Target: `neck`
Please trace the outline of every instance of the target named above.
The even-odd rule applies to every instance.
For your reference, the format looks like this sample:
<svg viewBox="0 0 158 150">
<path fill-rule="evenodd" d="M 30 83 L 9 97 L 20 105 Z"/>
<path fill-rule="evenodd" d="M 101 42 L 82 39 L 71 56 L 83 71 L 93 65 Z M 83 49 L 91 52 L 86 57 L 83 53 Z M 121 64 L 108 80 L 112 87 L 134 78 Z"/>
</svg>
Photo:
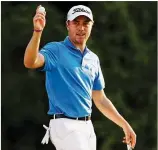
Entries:
<svg viewBox="0 0 158 150">
<path fill-rule="evenodd" d="M 86 44 L 84 43 L 80 44 L 75 42 L 70 38 L 69 37 L 70 40 L 77 49 L 79 49 L 83 54 L 84 48 L 85 50 Z"/>
<path fill-rule="evenodd" d="M 76 45 L 74 44 L 77 49 L 79 49 L 83 54 L 84 48 L 85 50 L 85 45 Z"/>
</svg>

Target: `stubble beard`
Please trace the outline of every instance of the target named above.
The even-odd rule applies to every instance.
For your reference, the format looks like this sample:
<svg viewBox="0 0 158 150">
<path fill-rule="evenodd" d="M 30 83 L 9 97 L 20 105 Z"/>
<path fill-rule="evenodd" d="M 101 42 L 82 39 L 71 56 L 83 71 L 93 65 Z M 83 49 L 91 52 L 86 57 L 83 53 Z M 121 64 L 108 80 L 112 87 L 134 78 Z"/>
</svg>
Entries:
<svg viewBox="0 0 158 150">
<path fill-rule="evenodd" d="M 77 44 L 81 45 L 86 44 L 87 40 L 86 37 L 82 38 L 77 38 L 76 36 L 75 40 L 75 44 Z"/>
</svg>

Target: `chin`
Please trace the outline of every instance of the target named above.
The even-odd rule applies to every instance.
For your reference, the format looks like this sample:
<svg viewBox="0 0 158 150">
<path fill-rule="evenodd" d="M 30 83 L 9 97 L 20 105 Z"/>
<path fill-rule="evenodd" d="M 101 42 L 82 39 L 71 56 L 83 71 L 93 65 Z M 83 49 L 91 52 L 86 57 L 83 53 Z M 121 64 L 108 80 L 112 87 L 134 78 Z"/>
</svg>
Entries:
<svg viewBox="0 0 158 150">
<path fill-rule="evenodd" d="M 86 42 L 86 40 L 84 39 L 76 39 L 76 41 L 78 44 L 82 44 Z"/>
<path fill-rule="evenodd" d="M 79 44 L 83 44 L 85 42 L 82 40 L 77 40 L 76 42 Z"/>
</svg>

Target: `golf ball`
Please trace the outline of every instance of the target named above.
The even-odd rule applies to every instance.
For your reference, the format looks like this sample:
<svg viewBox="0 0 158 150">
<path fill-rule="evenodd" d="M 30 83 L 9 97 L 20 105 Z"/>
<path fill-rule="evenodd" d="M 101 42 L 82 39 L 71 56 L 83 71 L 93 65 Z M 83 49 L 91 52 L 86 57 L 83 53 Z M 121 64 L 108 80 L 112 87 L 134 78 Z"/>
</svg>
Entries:
<svg viewBox="0 0 158 150">
<path fill-rule="evenodd" d="M 45 12 L 45 8 L 44 7 L 40 7 L 38 10 L 38 12 L 44 13 Z"/>
</svg>

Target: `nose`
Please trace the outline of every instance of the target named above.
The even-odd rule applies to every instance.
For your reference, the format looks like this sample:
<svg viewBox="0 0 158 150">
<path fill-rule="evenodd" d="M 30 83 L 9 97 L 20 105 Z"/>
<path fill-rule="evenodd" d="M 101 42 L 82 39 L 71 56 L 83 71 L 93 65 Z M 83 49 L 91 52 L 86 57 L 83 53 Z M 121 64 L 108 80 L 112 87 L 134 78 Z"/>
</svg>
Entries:
<svg viewBox="0 0 158 150">
<path fill-rule="evenodd" d="M 79 26 L 79 30 L 83 31 L 84 29 L 84 27 L 81 23 Z"/>
</svg>

